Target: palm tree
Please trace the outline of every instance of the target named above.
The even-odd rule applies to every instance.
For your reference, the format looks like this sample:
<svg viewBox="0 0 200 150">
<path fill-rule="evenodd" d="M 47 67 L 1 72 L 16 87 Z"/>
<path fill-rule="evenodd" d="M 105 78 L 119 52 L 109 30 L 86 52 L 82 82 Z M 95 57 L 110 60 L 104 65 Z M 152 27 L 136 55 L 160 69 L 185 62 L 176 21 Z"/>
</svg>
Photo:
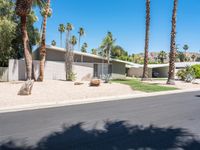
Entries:
<svg viewBox="0 0 200 150">
<path fill-rule="evenodd" d="M 42 33 L 41 45 L 40 50 L 40 74 L 38 80 L 39 81 L 41 81 L 41 83 L 44 79 L 44 68 L 46 56 L 46 31 L 47 17 L 50 17 L 51 15 L 50 4 L 50 0 L 47 0 L 46 6 L 44 8 L 41 12 L 41 13 L 43 17 L 43 24 L 42 28 L 43 26 Z"/>
<path fill-rule="evenodd" d="M 67 33 L 66 40 L 66 48 L 65 63 L 66 79 L 67 80 L 69 80 L 70 76 L 72 72 L 72 64 L 74 60 L 73 59 L 73 51 L 72 53 L 71 49 L 72 41 L 73 43 L 75 42 L 73 37 L 73 42 L 71 38 L 70 40 L 71 34 L 71 32 L 73 28 L 73 25 L 71 23 L 67 23 L 66 29 Z"/>
<path fill-rule="evenodd" d="M 158 55 L 158 59 L 160 59 L 161 63 L 164 63 L 164 61 L 167 57 L 167 53 L 165 51 L 161 51 Z"/>
<path fill-rule="evenodd" d="M 44 0 L 16 0 L 16 13 L 19 17 L 20 15 L 21 23 L 22 40 L 23 42 L 24 53 L 26 68 L 26 72 L 27 80 L 29 80 L 31 79 L 33 74 L 32 73 L 32 58 L 31 49 L 29 43 L 29 39 L 27 31 L 27 17 L 30 12 L 31 12 L 31 8 L 34 4 L 35 6 L 37 5 L 41 7 L 44 2 Z"/>
<path fill-rule="evenodd" d="M 56 41 L 54 40 L 52 40 L 51 44 L 52 46 L 56 46 Z"/>
<path fill-rule="evenodd" d="M 82 47 L 81 48 L 81 52 L 86 53 L 87 53 L 87 49 L 88 45 L 87 43 L 83 43 Z"/>
<path fill-rule="evenodd" d="M 81 38 L 85 33 L 84 28 L 80 27 L 78 32 L 79 36 L 78 50 L 80 51 L 81 39 Z"/>
<path fill-rule="evenodd" d="M 148 79 L 148 54 L 149 44 L 149 40 L 150 24 L 150 0 L 146 0 L 146 26 L 145 41 L 145 48 L 144 52 L 145 50 L 144 59 L 143 74 L 142 79 L 143 81 Z"/>
<path fill-rule="evenodd" d="M 187 58 L 187 51 L 189 48 L 189 47 L 186 43 L 183 47 L 183 48 L 185 52 L 185 58 Z M 186 59 L 185 60 L 186 62 Z"/>
<path fill-rule="evenodd" d="M 70 34 L 73 29 L 73 25 L 71 23 L 67 23 L 66 29 L 67 33 L 66 39 L 67 37 L 66 41 L 66 45 L 67 43 L 66 48 L 68 51 L 70 48 L 70 37 L 71 35 Z"/>
<path fill-rule="evenodd" d="M 111 32 L 108 32 L 106 37 L 104 38 L 102 43 L 101 46 L 100 46 L 103 52 L 102 56 L 104 56 L 102 57 L 106 56 L 108 64 L 110 64 L 110 56 L 111 50 L 113 47 L 113 45 L 115 41 L 113 38 L 113 36 Z"/>
<path fill-rule="evenodd" d="M 74 50 L 74 47 L 77 43 L 77 38 L 73 35 L 70 40 L 70 42 L 72 46 L 72 50 Z"/>
<path fill-rule="evenodd" d="M 21 28 L 22 36 L 24 51 L 25 62 L 26 66 L 26 70 L 27 80 L 31 80 L 32 76 L 32 60 L 31 49 L 29 43 L 29 39 L 27 31 L 27 15 L 30 13 L 33 2 L 33 0 L 17 0 L 16 3 L 16 13 L 19 17 L 20 15 L 21 23 Z"/>
<path fill-rule="evenodd" d="M 65 31 L 65 25 L 64 24 L 60 24 L 58 30 L 60 33 L 60 45 L 62 48 L 62 35 Z"/>
<path fill-rule="evenodd" d="M 169 84 L 174 85 L 175 83 L 175 68 L 176 52 L 176 26 L 177 10 L 178 0 L 174 0 L 173 12 L 172 17 L 172 25 L 171 38 L 170 51 L 170 55 L 169 70 L 167 84 Z"/>
<path fill-rule="evenodd" d="M 191 57 L 193 61 L 194 62 L 195 62 L 196 56 L 194 53 Z"/>
<path fill-rule="evenodd" d="M 97 55 L 97 49 L 93 48 L 91 51 L 93 55 Z"/>
</svg>

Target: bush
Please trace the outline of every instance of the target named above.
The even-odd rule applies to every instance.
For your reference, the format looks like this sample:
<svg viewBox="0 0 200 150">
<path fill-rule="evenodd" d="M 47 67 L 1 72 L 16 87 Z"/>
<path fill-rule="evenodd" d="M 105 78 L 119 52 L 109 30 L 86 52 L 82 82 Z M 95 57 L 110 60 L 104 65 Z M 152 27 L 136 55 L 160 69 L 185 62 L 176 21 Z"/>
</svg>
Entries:
<svg viewBox="0 0 200 150">
<path fill-rule="evenodd" d="M 192 68 L 194 71 L 195 76 L 196 78 L 200 78 L 200 65 L 198 63 L 197 65 L 193 65 Z"/>
<path fill-rule="evenodd" d="M 185 76 L 185 70 L 183 69 L 181 70 L 179 70 L 176 75 L 177 75 L 179 79 L 184 81 L 186 77 Z"/>
<path fill-rule="evenodd" d="M 69 78 L 68 76 L 67 81 L 75 81 L 76 79 L 76 74 L 72 72 L 69 73 Z"/>
<path fill-rule="evenodd" d="M 184 80 L 182 81 L 190 82 L 196 77 L 195 74 L 194 69 L 192 67 L 188 66 L 187 65 L 186 69 L 179 70 L 176 75 L 177 75 L 179 79 Z"/>
</svg>

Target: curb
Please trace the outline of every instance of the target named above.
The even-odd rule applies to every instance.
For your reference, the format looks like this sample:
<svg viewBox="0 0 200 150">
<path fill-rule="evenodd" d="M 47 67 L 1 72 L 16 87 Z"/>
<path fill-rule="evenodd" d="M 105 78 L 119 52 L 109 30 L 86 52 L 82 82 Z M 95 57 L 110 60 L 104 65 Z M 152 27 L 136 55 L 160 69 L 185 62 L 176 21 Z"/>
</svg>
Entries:
<svg viewBox="0 0 200 150">
<path fill-rule="evenodd" d="M 61 102 L 46 103 L 29 105 L 24 105 L 13 107 L 8 107 L 0 109 L 0 113 L 5 113 L 23 111 L 34 110 L 50 108 L 54 108 L 58 107 L 69 106 L 85 104 L 95 103 L 113 101 L 119 101 L 124 99 L 128 99 L 143 98 L 148 97 L 161 96 L 175 94 L 183 93 L 187 92 L 191 92 L 200 91 L 200 89 L 194 89 L 188 90 L 189 89 L 185 90 L 179 90 L 169 91 L 150 93 L 146 93 L 134 94 L 118 96 L 111 96 L 107 97 L 95 98 L 81 99 L 75 100 L 72 102 L 65 102 L 67 101 Z"/>
</svg>

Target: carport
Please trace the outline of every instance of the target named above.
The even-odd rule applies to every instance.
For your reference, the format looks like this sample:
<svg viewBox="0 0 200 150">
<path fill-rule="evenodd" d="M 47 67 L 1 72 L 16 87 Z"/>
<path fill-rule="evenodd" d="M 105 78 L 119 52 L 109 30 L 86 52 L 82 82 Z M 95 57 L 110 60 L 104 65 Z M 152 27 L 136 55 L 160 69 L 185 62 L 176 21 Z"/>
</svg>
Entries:
<svg viewBox="0 0 200 150">
<path fill-rule="evenodd" d="M 157 74 L 157 77 L 162 78 L 166 78 L 168 75 L 169 68 L 169 64 L 151 64 L 153 65 L 148 65 L 148 68 L 152 69 L 152 77 L 154 77 L 154 74 Z"/>
</svg>

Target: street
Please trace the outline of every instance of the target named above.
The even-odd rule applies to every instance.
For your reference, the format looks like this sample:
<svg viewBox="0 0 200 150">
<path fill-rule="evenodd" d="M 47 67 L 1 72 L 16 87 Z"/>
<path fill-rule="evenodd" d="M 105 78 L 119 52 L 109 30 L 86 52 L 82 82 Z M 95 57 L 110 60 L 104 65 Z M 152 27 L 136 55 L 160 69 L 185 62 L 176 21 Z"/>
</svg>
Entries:
<svg viewBox="0 0 200 150">
<path fill-rule="evenodd" d="M 121 149 L 123 150 L 144 148 L 155 149 L 174 149 L 178 148 L 187 149 L 200 149 L 200 144 L 199 140 L 200 132 L 200 92 L 191 92 L 187 93 L 183 93 L 161 96 L 131 99 L 81 105 L 52 108 L 38 110 L 9 113 L 4 113 L 0 114 L 0 150 L 9 149 L 8 147 L 12 147 L 12 149 L 18 149 L 22 150 L 29 149 L 48 149 L 52 150 L 56 149 L 60 150 L 68 149 L 83 150 L 90 149 L 107 150 L 111 149 L 116 150 Z"/>
</svg>

